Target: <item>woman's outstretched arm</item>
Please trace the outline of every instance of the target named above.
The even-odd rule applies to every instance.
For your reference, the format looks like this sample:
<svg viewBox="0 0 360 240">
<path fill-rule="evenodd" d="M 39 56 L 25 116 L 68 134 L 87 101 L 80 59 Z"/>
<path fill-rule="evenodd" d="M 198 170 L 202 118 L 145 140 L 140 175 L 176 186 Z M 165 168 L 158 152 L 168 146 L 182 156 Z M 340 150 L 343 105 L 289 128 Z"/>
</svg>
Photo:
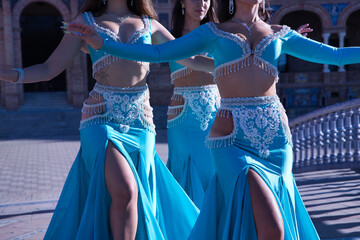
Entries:
<svg viewBox="0 0 360 240">
<path fill-rule="evenodd" d="M 207 72 L 212 72 L 214 69 L 214 60 L 215 59 L 200 55 L 197 55 L 186 59 L 175 61 L 178 63 L 184 66 L 192 69 L 195 70 Z M 153 40 L 153 44 L 158 45 L 158 44 L 162 44 L 175 39 L 171 33 L 162 25 L 157 21 L 156 20 L 152 20 L 152 26 L 153 32 L 152 36 Z"/>
<path fill-rule="evenodd" d="M 323 64 L 338 65 L 338 66 L 343 65 L 349 64 L 360 63 L 360 47 L 352 47 L 338 48 L 327 45 L 313 40 L 302 36 L 298 33 L 292 30 L 283 38 L 284 42 L 282 52 L 307 61 L 312 62 Z"/>
<path fill-rule="evenodd" d="M 66 33 L 58 46 L 44 63 L 31 66 L 23 69 L 24 77 L 21 83 L 31 83 L 44 81 L 48 81 L 55 77 L 71 65 L 72 61 L 79 52 L 82 43 L 81 39 L 74 37 Z M 21 73 L 15 70 L 3 69 L 0 68 L 0 80 L 15 82 L 19 79 Z M 81 15 L 78 16 L 75 21 L 81 23 L 85 23 L 85 21 Z"/>
<path fill-rule="evenodd" d="M 211 30 L 205 25 L 203 25 L 182 37 L 159 45 L 135 44 L 126 44 L 118 43 L 109 39 L 102 39 L 100 35 L 90 26 L 82 24 L 77 24 L 70 24 L 68 30 L 72 32 L 72 35 L 77 36 L 86 42 L 95 49 L 99 49 L 113 55 L 126 59 L 135 61 L 158 62 L 166 62 L 175 61 L 188 58 L 204 52 L 210 52 L 209 46 L 211 41 L 214 40 L 214 36 L 211 34 Z"/>
</svg>

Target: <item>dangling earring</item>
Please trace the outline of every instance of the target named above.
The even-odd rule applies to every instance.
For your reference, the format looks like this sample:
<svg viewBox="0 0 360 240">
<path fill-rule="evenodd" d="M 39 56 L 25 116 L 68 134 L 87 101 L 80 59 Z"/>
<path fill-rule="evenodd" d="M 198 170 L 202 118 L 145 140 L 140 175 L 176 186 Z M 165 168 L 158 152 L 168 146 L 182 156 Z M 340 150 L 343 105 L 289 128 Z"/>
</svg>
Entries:
<svg viewBox="0 0 360 240">
<path fill-rule="evenodd" d="M 233 0 L 229 0 L 229 13 L 232 15 L 234 12 L 234 4 Z"/>
<path fill-rule="evenodd" d="M 265 13 L 266 9 L 266 0 L 263 0 L 263 13 Z"/>
<path fill-rule="evenodd" d="M 130 5 L 133 6 L 134 2 L 133 4 L 133 0 L 131 0 L 131 1 Z"/>
<path fill-rule="evenodd" d="M 182 9 L 181 12 L 183 16 L 185 13 L 185 8 L 186 7 L 182 6 Z"/>
<path fill-rule="evenodd" d="M 106 0 L 102 0 L 104 6 L 105 4 L 106 6 Z"/>
</svg>

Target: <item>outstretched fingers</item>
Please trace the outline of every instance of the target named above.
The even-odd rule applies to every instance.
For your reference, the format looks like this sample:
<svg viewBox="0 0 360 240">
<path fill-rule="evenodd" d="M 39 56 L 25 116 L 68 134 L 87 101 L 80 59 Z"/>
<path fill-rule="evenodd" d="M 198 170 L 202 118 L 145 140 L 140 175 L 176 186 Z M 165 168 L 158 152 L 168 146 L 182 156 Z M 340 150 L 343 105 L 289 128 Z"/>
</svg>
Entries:
<svg viewBox="0 0 360 240">
<path fill-rule="evenodd" d="M 74 23 L 69 23 L 71 24 L 63 23 L 65 24 L 61 27 L 65 30 L 64 33 L 73 35 L 81 39 L 91 46 L 91 47 L 95 49 L 99 49 L 101 48 L 103 44 L 103 40 L 102 38 L 96 31 L 92 26 L 84 24 Z"/>
<path fill-rule="evenodd" d="M 304 36 L 308 36 L 306 35 L 314 30 L 309 27 L 309 24 L 303 24 L 305 25 L 301 25 L 297 30 L 297 32 L 303 35 Z"/>
<path fill-rule="evenodd" d="M 67 25 L 67 29 L 73 32 L 77 32 L 81 34 L 88 34 L 86 35 L 94 34 L 95 30 L 93 27 L 88 25 L 75 23 L 71 23 Z"/>
</svg>

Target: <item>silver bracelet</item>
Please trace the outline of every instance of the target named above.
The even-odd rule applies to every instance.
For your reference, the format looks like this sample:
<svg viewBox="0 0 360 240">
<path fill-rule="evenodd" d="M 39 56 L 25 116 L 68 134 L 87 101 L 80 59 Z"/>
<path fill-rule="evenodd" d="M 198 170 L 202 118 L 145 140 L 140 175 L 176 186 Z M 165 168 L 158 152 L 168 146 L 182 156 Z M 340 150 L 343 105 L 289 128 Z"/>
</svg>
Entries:
<svg viewBox="0 0 360 240">
<path fill-rule="evenodd" d="M 24 79 L 24 71 L 22 69 L 18 68 L 14 68 L 12 69 L 18 72 L 18 79 L 13 83 L 22 83 Z"/>
</svg>

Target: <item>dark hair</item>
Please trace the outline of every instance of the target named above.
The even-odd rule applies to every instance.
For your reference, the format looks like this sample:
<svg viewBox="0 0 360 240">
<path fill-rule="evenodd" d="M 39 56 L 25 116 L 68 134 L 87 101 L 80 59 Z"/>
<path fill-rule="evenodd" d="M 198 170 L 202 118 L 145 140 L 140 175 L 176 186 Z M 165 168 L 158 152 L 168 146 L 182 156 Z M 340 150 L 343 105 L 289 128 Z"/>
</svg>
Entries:
<svg viewBox="0 0 360 240">
<path fill-rule="evenodd" d="M 232 14 L 229 13 L 229 0 L 217 0 L 218 7 L 216 13 L 219 20 L 219 22 L 224 22 L 232 18 L 233 17 L 236 10 L 236 7 L 235 0 L 234 1 L 234 13 Z M 259 8 L 258 13 L 259 17 L 265 22 L 269 21 L 270 17 L 270 12 L 267 10 L 264 11 L 263 6 L 262 4 L 259 4 Z M 263 0 L 265 1 L 267 0 Z"/>
<path fill-rule="evenodd" d="M 146 15 L 153 19 L 157 19 L 157 15 L 153 5 L 152 0 L 127 0 L 127 5 L 130 11 L 134 14 L 139 16 L 144 15 Z M 94 16 L 99 16 L 103 14 L 106 10 L 107 6 L 107 0 L 104 6 L 103 1 L 104 0 L 86 0 L 86 1 L 82 6 L 79 13 L 88 12 L 92 12 Z M 133 1 L 133 4 L 131 4 L 131 1 Z"/>
<path fill-rule="evenodd" d="M 171 31 L 172 35 L 176 38 L 181 37 L 184 29 L 185 20 L 185 16 L 182 13 L 182 5 L 180 0 L 177 0 L 174 5 L 172 16 L 171 27 Z M 208 11 L 205 17 L 200 23 L 200 24 L 204 24 L 208 22 L 218 22 L 216 14 L 214 9 L 216 9 L 216 4 L 215 0 L 210 0 L 210 6 Z"/>
</svg>

